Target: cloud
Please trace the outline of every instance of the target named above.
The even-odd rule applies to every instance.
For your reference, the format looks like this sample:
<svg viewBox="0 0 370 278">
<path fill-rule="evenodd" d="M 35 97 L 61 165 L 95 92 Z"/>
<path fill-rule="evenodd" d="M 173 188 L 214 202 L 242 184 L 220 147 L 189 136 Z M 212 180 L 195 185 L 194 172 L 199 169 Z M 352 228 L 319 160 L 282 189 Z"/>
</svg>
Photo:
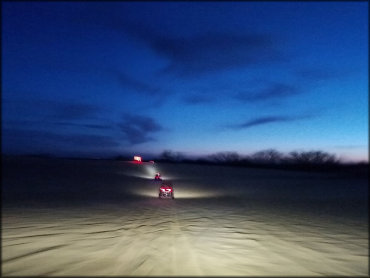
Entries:
<svg viewBox="0 0 370 278">
<path fill-rule="evenodd" d="M 111 18 L 102 18 L 94 23 L 110 30 L 114 30 L 124 37 L 129 36 L 139 42 L 143 43 L 158 55 L 168 60 L 169 65 L 162 71 L 166 73 L 174 73 L 184 76 L 192 76 L 199 74 L 246 66 L 262 64 L 268 64 L 286 59 L 278 49 L 278 42 L 271 34 L 263 33 L 254 33 L 248 32 L 241 34 L 221 32 L 211 32 L 203 33 L 187 37 L 175 37 L 163 32 L 159 29 L 145 23 L 131 21 L 124 16 L 113 15 Z"/>
<path fill-rule="evenodd" d="M 62 126 L 84 128 L 94 129 L 101 130 L 107 130 L 112 128 L 112 126 L 111 125 L 92 123 L 71 122 L 61 121 L 50 121 L 30 120 L 12 120 L 4 122 L 4 125 L 8 127 L 25 128 L 30 129 L 40 127 L 49 127 Z"/>
<path fill-rule="evenodd" d="M 109 125 L 101 124 L 95 124 L 83 123 L 65 122 L 54 122 L 50 124 L 62 126 L 71 126 L 87 128 L 94 129 L 103 130 L 107 130 L 113 128 Z"/>
<path fill-rule="evenodd" d="M 125 140 L 127 141 L 132 145 L 134 145 L 151 141 L 156 141 L 151 135 L 155 133 L 163 130 L 163 127 L 158 124 L 154 119 L 149 117 L 136 115 L 130 115 L 126 114 L 123 123 L 119 124 L 119 127 L 124 136 Z"/>
<path fill-rule="evenodd" d="M 77 153 L 89 152 L 96 153 L 107 151 L 110 152 L 115 151 L 126 142 L 130 146 L 157 140 L 152 136 L 156 133 L 163 130 L 163 127 L 150 117 L 135 115 L 130 115 L 126 114 L 123 122 L 118 124 L 112 125 L 89 123 L 85 123 L 62 121 L 33 121 L 31 120 L 10 122 L 2 131 L 3 147 L 4 151 L 12 153 L 31 153 L 38 152 L 56 154 L 61 154 L 73 151 Z M 91 129 L 88 133 L 84 133 L 83 127 Z M 63 126 L 72 127 L 72 129 L 62 129 Z M 119 134 L 116 133 L 118 127 Z M 90 133 L 94 131 L 99 133 Z M 108 134 L 104 131 L 110 131 Z M 103 131 L 103 134 L 98 134 Z"/>
<path fill-rule="evenodd" d="M 293 86 L 280 83 L 278 83 L 271 85 L 272 86 L 260 90 L 252 91 L 245 91 L 237 93 L 234 97 L 236 99 L 245 102 L 257 102 L 269 100 L 274 99 L 279 99 L 294 96 L 301 93 L 301 91 L 297 89 L 297 88 Z"/>
<path fill-rule="evenodd" d="M 115 147 L 119 146 L 119 143 L 115 140 L 109 136 L 103 135 L 78 134 L 75 134 L 71 135 L 65 135 L 61 137 L 69 144 L 73 146 L 79 146 L 85 148 L 96 148 Z"/>
<path fill-rule="evenodd" d="M 208 33 L 194 36 L 187 38 L 172 38 L 160 36 L 156 37 L 151 36 L 141 37 L 157 54 L 166 58 L 169 60 L 169 65 L 163 72 L 170 73 L 174 72 L 183 76 L 193 76 L 199 74 L 210 72 L 215 72 L 220 70 L 231 69 L 259 64 L 269 64 L 282 59 L 281 55 L 275 46 L 272 37 L 266 34 L 242 34 L 240 35 L 228 33 Z"/>
<path fill-rule="evenodd" d="M 184 36 L 180 33 L 174 35 L 167 31 L 171 29 L 162 28 L 161 21 L 156 22 L 153 17 L 153 21 L 147 20 L 144 9 L 140 9 L 140 21 L 137 15 L 135 9 L 130 10 L 130 5 L 106 5 L 94 3 L 95 4 L 81 8 L 75 22 L 94 25 L 95 29 L 103 29 L 115 32 L 126 39 L 130 37 L 138 42 L 151 49 L 155 53 L 168 61 L 168 66 L 161 72 L 168 73 L 173 73 L 185 77 L 193 77 L 199 74 L 262 64 L 269 64 L 279 61 L 285 61 L 287 57 L 281 52 L 278 39 L 271 34 L 267 33 L 248 30 L 244 30 L 238 33 L 234 32 L 218 31 L 198 33 L 195 29 L 194 35 Z M 216 27 L 214 30 L 221 29 Z"/>
<path fill-rule="evenodd" d="M 271 124 L 272 123 L 291 122 L 304 119 L 310 118 L 313 116 L 307 115 L 302 115 L 300 116 L 273 116 L 259 117 L 252 119 L 240 124 L 235 125 L 231 125 L 227 126 L 230 128 L 237 129 L 246 129 L 261 125 Z"/>
<path fill-rule="evenodd" d="M 193 105 L 200 104 L 204 104 L 211 103 L 215 101 L 215 99 L 209 96 L 205 96 L 199 95 L 193 94 L 195 95 L 188 95 L 183 98 L 183 101 L 187 104 L 195 104 Z"/>
<path fill-rule="evenodd" d="M 54 111 L 52 116 L 53 118 L 64 119 L 80 119 L 89 117 L 94 116 L 100 111 L 101 111 L 101 108 L 95 105 L 80 103 L 59 103 L 55 102 L 55 103 L 50 104 L 55 107 L 52 107 L 53 111 Z"/>
<path fill-rule="evenodd" d="M 46 131 L 34 129 L 28 129 L 28 130 L 17 128 L 3 128 L 3 138 L 2 145 L 4 152 L 26 153 L 43 152 L 58 154 L 68 151 L 80 152 L 87 151 L 112 150 L 120 145 L 118 141 L 111 137 L 106 135 L 88 134 L 74 133 L 68 134 L 51 131 Z"/>
<path fill-rule="evenodd" d="M 24 98 L 20 100 L 11 99 L 7 99 L 3 100 L 4 104 L 4 110 L 7 112 L 3 114 L 13 115 L 18 119 L 21 115 L 24 119 L 31 120 L 41 119 L 45 121 L 52 119 L 53 120 L 65 120 L 82 119 L 95 117 L 98 113 L 103 111 L 104 109 L 97 105 L 89 104 L 81 102 L 74 102 L 40 99 L 30 99 Z M 28 92 L 22 92 L 22 94 L 26 96 L 32 94 L 32 92 Z"/>
<path fill-rule="evenodd" d="M 153 96 L 158 95 L 162 93 L 161 89 L 157 87 L 139 80 L 137 80 L 120 71 L 113 71 L 113 73 L 119 82 L 122 87 L 131 89 L 139 93 Z"/>
<path fill-rule="evenodd" d="M 60 138 L 64 138 L 65 142 L 78 142 L 76 135 L 62 135 L 62 133 L 77 133 L 84 129 L 88 128 L 92 131 L 101 132 L 110 131 L 113 133 L 118 130 L 123 135 L 123 139 L 132 145 L 156 140 L 152 135 L 164 129 L 153 119 L 149 117 L 138 115 L 126 115 L 124 121 L 120 123 L 109 123 L 97 117 L 99 112 L 105 110 L 98 106 L 81 103 L 70 103 L 55 101 L 40 100 L 40 101 L 35 100 L 15 101 L 7 99 L 7 109 L 17 111 L 19 110 L 25 113 L 9 116 L 4 121 L 4 126 L 10 130 L 14 130 L 26 138 L 35 137 L 37 141 L 45 139 L 48 142 L 53 142 L 54 139 Z M 91 138 L 94 145 L 100 138 L 103 145 L 107 143 L 113 147 L 115 145 L 113 141 L 109 142 L 110 138 L 99 135 L 85 135 L 90 137 L 84 137 L 84 135 L 80 135 L 80 139 L 85 141 L 87 146 L 89 143 L 86 138 Z M 12 136 L 13 140 L 19 136 Z M 10 135 L 16 132 L 9 132 Z M 19 108 L 29 108 L 28 110 Z M 19 145 L 28 145 L 20 143 Z M 12 103 L 12 107 L 8 106 Z"/>
</svg>

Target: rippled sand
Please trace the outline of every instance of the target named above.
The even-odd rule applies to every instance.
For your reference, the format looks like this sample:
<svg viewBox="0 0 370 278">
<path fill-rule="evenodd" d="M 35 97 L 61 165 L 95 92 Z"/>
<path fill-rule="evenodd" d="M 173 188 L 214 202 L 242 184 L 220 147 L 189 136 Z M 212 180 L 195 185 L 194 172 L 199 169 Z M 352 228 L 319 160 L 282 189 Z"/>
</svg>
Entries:
<svg viewBox="0 0 370 278">
<path fill-rule="evenodd" d="M 9 171 L 3 180 L 7 185 L 11 183 L 18 188 L 6 187 L 2 218 L 2 270 L 4 276 L 20 276 L 37 275 L 46 276 L 91 275 L 148 276 L 259 276 L 341 276 L 368 276 L 368 229 L 366 199 L 363 195 L 364 180 L 341 181 L 344 187 L 350 182 L 357 190 L 337 189 L 332 196 L 322 195 L 324 191 L 294 188 L 293 184 L 311 184 L 313 188 L 320 180 L 324 189 L 339 181 L 335 178 L 324 179 L 306 174 L 288 173 L 271 170 L 249 170 L 220 167 L 185 165 L 151 165 L 140 166 L 108 161 L 102 162 L 67 161 L 56 165 L 39 161 L 40 168 L 49 167 L 55 178 L 41 178 L 46 172 L 40 172 L 29 164 L 22 177 L 22 167 L 11 167 L 3 169 Z M 147 178 L 158 169 L 175 183 L 175 200 L 160 200 L 156 198 L 157 186 Z M 90 184 L 105 184 L 84 195 L 85 187 L 74 182 L 78 176 L 79 183 L 87 183 L 91 179 L 88 169 L 92 170 L 94 178 Z M 29 191 L 29 200 L 20 193 L 30 190 L 22 187 L 22 183 L 45 189 L 45 195 Z M 71 181 L 67 184 L 75 188 L 64 189 L 59 186 L 63 176 Z M 66 173 L 82 163 L 81 171 L 73 175 Z M 273 182 L 282 184 L 279 190 L 271 186 Z M 17 169 L 17 175 L 11 173 L 10 169 Z M 227 180 L 232 184 L 225 188 Z"/>
</svg>

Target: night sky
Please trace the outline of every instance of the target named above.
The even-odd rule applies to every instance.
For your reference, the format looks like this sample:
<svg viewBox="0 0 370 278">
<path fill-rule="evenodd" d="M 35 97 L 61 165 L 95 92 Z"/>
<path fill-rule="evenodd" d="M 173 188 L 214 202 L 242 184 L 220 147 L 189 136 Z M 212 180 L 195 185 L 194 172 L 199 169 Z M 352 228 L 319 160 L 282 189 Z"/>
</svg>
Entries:
<svg viewBox="0 0 370 278">
<path fill-rule="evenodd" d="M 10 154 L 42 154 L 85 156 L 109 156 L 123 153 L 136 154 L 158 154 L 167 149 L 190 155 L 205 155 L 222 151 L 234 151 L 245 154 L 272 148 L 281 152 L 319 150 L 335 154 L 343 160 L 368 160 L 368 2 L 135 2 L 2 2 L 2 152 Z"/>
</svg>

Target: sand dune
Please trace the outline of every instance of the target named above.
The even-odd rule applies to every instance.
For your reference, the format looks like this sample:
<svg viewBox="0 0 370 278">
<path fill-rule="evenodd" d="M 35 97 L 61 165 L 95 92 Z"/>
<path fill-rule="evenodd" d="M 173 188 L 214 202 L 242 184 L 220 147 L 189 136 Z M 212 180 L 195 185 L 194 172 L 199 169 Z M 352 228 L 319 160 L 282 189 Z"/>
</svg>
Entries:
<svg viewBox="0 0 370 278">
<path fill-rule="evenodd" d="M 20 161 L 4 161 L 3 168 L 2 263 L 3 276 L 41 275 L 46 276 L 91 275 L 150 276 L 324 276 L 368 276 L 367 178 L 351 178 L 339 175 L 319 174 L 210 166 L 158 164 L 153 165 L 135 165 L 127 163 L 110 161 L 82 161 L 27 159 Z M 157 195 L 157 186 L 151 179 L 156 171 L 160 171 L 164 178 L 173 180 L 175 187 L 176 200 L 158 200 Z"/>
</svg>

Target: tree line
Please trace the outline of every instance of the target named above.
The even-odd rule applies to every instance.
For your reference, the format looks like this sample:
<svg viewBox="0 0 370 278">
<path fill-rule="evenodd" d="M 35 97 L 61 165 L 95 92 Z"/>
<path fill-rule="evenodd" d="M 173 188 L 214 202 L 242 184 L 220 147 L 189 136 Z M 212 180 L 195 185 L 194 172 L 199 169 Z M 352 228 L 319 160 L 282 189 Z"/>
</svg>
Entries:
<svg viewBox="0 0 370 278">
<path fill-rule="evenodd" d="M 241 155 L 236 152 L 220 152 L 213 154 L 194 158 L 190 158 L 179 152 L 168 150 L 163 151 L 156 160 L 160 162 L 177 162 L 188 163 L 211 164 L 236 166 L 259 167 L 265 167 L 287 169 L 314 169 L 321 170 L 336 169 L 346 165 L 335 155 L 320 150 L 304 151 L 294 151 L 287 153 L 283 153 L 273 149 L 267 149 L 247 155 Z M 364 163 L 358 163 L 355 165 L 362 164 Z"/>
</svg>

